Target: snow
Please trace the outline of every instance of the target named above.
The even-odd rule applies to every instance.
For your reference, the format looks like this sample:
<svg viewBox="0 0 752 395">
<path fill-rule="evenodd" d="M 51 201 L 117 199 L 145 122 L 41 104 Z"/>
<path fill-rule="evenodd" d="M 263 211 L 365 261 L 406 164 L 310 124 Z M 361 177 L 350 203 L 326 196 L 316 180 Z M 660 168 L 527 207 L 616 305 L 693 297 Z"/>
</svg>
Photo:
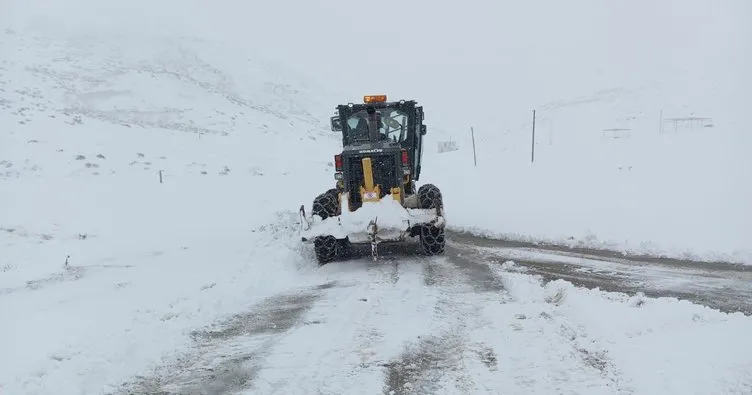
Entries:
<svg viewBox="0 0 752 395">
<path fill-rule="evenodd" d="M 542 286 L 530 276 L 498 268 L 512 299 L 520 303 L 487 306 L 483 313 L 495 320 L 515 314 L 520 318 L 513 324 L 520 332 L 556 333 L 541 339 L 559 338 L 559 344 L 553 346 L 555 350 L 569 349 L 563 358 L 584 359 L 602 373 L 606 390 L 594 383 L 592 393 L 623 393 L 744 394 L 752 390 L 752 370 L 748 351 L 752 345 L 752 339 L 743 334 L 750 330 L 750 319 L 741 314 L 725 314 L 671 298 L 650 298 L 576 288 L 567 282 L 558 280 Z M 546 352 L 538 356 L 541 363 L 557 364 L 557 358 L 551 358 Z M 499 347 L 515 344 L 510 338 L 488 337 L 497 339 Z M 539 353 L 547 348 L 532 346 L 525 353 L 527 358 L 533 358 L 528 353 Z M 497 375 L 483 378 L 490 380 L 507 380 Z M 555 379 L 556 372 L 553 368 L 550 379 Z M 524 371 L 519 376 L 530 377 Z"/>
<path fill-rule="evenodd" d="M 747 38 L 752 32 L 743 17 L 751 11 L 748 1 L 736 0 L 718 4 L 709 0 L 671 1 L 656 5 L 644 0 L 617 5 L 578 0 L 575 6 L 548 2 L 522 7 L 490 1 L 409 4 L 388 0 L 379 4 L 401 10 L 382 20 L 381 28 L 417 38 L 413 40 L 373 40 L 357 68 L 337 56 L 327 56 L 334 42 L 348 55 L 361 44 L 361 36 L 342 33 L 360 30 L 359 14 L 368 10 L 341 0 L 318 5 L 292 0 L 265 4 L 263 11 L 227 0 L 208 8 L 199 1 L 181 2 L 177 12 L 170 1 L 158 3 L 77 0 L 65 5 L 39 0 L 44 6 L 34 7 L 32 2 L 11 2 L 5 19 L 11 27 L 30 20 L 35 28 L 111 32 L 105 37 L 139 35 L 148 42 L 163 35 L 217 40 L 223 44 L 204 49 L 210 53 L 241 48 L 251 54 L 264 53 L 264 79 L 246 77 L 260 84 L 276 81 L 269 89 L 306 90 L 323 111 L 301 115 L 318 122 L 325 121 L 335 103 L 359 99 L 366 93 L 386 93 L 393 98 L 415 98 L 425 106 L 429 127 L 423 181 L 436 183 L 446 195 L 447 211 L 455 214 L 450 227 L 510 238 L 612 248 L 629 252 L 752 263 L 751 188 L 741 181 L 751 176 L 752 166 L 746 148 L 752 146 L 752 136 L 745 132 L 747 100 L 752 81 L 745 71 L 752 66 Z M 164 105 L 173 109 L 197 92 L 186 90 L 179 99 L 169 97 L 169 86 L 157 85 L 161 89 L 148 95 L 166 95 Z M 415 52 L 417 41 L 421 52 L 413 61 L 400 63 L 400 73 L 390 72 L 395 55 Z M 530 163 L 532 109 L 537 110 L 536 162 Z M 704 126 L 673 125 L 670 118 L 710 117 Z M 130 52 L 158 58 L 167 44 L 152 44 Z M 441 18 L 474 20 L 472 24 L 462 24 L 461 35 L 447 29 Z M 247 62 L 223 62 L 222 71 L 247 75 Z M 461 150 L 437 155 L 437 144 L 450 138 L 458 142 Z M 296 74 L 272 75 L 281 65 L 317 79 L 318 87 Z M 478 167 L 473 166 L 469 128 L 476 132 Z M 203 124 L 211 117 L 225 123 L 220 115 L 196 113 L 191 119 Z M 80 11 L 56 17 L 71 6 Z M 295 101 L 303 113 L 309 101 Z M 629 137 L 616 139 L 609 136 L 627 132 Z M 283 99 L 274 103 L 282 107 L 291 103 Z M 136 18 L 144 23 L 138 26 L 129 22 Z M 248 38 L 268 36 L 275 39 L 259 40 Z M 611 129 L 630 129 L 622 132 L 603 131 Z M 494 187 L 479 188 L 493 181 Z"/>
<path fill-rule="evenodd" d="M 644 394 L 657 392 L 671 394 L 747 394 L 752 387 L 749 351 L 752 342 L 746 334 L 752 327 L 752 321 L 741 314 L 727 314 L 668 298 L 651 298 L 575 288 L 567 282 L 557 281 L 542 285 L 536 278 L 517 272 L 515 263 L 492 267 L 507 292 L 501 300 L 495 292 L 478 292 L 464 280 L 471 276 L 441 258 L 431 262 L 404 262 L 395 273 L 390 265 L 368 267 L 363 261 L 328 265 L 309 279 L 313 282 L 324 280 L 345 286 L 336 286 L 309 311 L 306 324 L 284 335 L 257 374 L 258 387 L 245 393 L 273 393 L 277 390 L 292 394 L 306 394 L 312 387 L 324 393 L 344 393 L 356 388 L 381 392 L 382 365 L 405 374 L 394 379 L 403 388 L 413 388 L 437 394 L 468 393 L 513 393 Z M 393 358 L 402 352 L 408 354 L 405 366 L 393 367 Z M 447 369 L 439 371 L 423 370 L 427 360 Z M 435 283 L 425 286 L 427 270 L 433 271 Z"/>
<path fill-rule="evenodd" d="M 430 142 L 423 167 L 431 171 L 423 177 L 443 189 L 451 226 L 481 234 L 524 240 L 609 248 L 638 254 L 647 253 L 698 259 L 752 263 L 752 188 L 742 181 L 752 176 L 752 161 L 747 153 L 752 144 L 745 117 L 752 80 L 744 70 L 752 65 L 750 25 L 742 20 L 752 12 L 749 2 L 671 1 L 658 4 L 642 1 L 619 5 L 581 1 L 571 3 L 539 2 L 548 12 L 529 7 L 475 4 L 464 12 L 477 12 L 475 23 L 457 39 L 471 56 L 460 58 L 452 50 L 458 43 L 450 40 L 445 48 L 454 61 L 440 62 L 437 54 L 426 74 L 412 84 L 428 84 L 453 70 L 463 70 L 463 78 L 408 90 L 405 94 L 424 94 Z M 454 140 L 460 150 L 438 154 L 440 142 Z M 672 118 L 709 117 L 703 124 L 673 123 Z M 536 110 L 535 162 L 531 162 L 533 110 Z M 474 131 L 477 167 L 474 162 L 471 126 Z M 494 37 L 470 42 L 460 37 Z"/>
<path fill-rule="evenodd" d="M 341 240 L 347 236 L 352 243 L 359 243 L 370 242 L 369 235 L 372 231 L 372 223 L 376 223 L 376 232 L 377 240 L 399 240 L 406 239 L 406 234 L 412 225 L 433 223 L 437 226 L 443 226 L 443 217 L 438 217 L 436 209 L 422 209 L 404 208 L 390 193 L 377 202 L 364 202 L 357 211 L 349 211 L 348 194 L 344 193 L 340 199 L 344 202 L 342 211 L 340 215 L 322 220 L 320 216 L 311 214 L 306 217 L 301 236 L 311 241 L 315 236 L 329 235 Z"/>
<path fill-rule="evenodd" d="M 380 5 L 401 9 L 381 27 L 416 39 L 374 39 L 370 52 L 363 48 L 363 34 L 344 37 L 343 32 L 362 31 L 361 4 L 330 2 L 324 5 L 291 0 L 250 6 L 230 2 L 146 1 L 3 1 L 0 26 L 0 392 L 12 394 L 107 393 L 195 351 L 193 332 L 254 309 L 268 298 L 313 287 L 304 324 L 259 337 L 241 337 L 198 353 L 208 366 L 239 350 L 264 356 L 262 366 L 253 366 L 255 390 L 310 393 L 314 387 L 341 393 L 357 388 L 380 391 L 385 369 L 412 371 L 417 367 L 388 365 L 410 346 L 453 367 L 450 374 L 434 372 L 394 379 L 404 388 L 433 387 L 440 393 L 549 393 L 567 390 L 582 393 L 750 393 L 750 318 L 683 302 L 578 289 L 563 281 L 544 285 L 510 265 L 489 268 L 505 289 L 477 292 L 475 279 L 444 258 L 411 258 L 399 265 L 370 266 L 362 260 L 317 268 L 311 251 L 299 242 L 297 208 L 334 184 L 332 156 L 339 149 L 340 137 L 327 128 L 333 105 L 377 93 L 416 99 L 425 106 L 429 128 L 421 182 L 437 183 L 445 198 L 449 227 L 502 236 L 751 263 L 750 188 L 749 138 L 743 116 L 748 103 L 749 25 L 741 22 L 750 5 L 742 1 L 649 3 L 614 5 L 545 3 L 548 13 L 517 5 L 383 1 Z M 713 117 L 713 127 L 658 131 L 660 119 L 693 115 Z M 536 163 L 529 164 L 530 109 L 537 109 Z M 601 138 L 603 128 L 630 128 L 629 139 Z M 459 151 L 436 153 L 438 141 L 457 140 Z M 473 166 L 468 127 L 474 126 L 479 166 Z M 630 34 L 591 34 L 594 29 L 629 29 Z M 341 48 L 363 50 L 355 59 L 338 55 Z M 200 368 L 183 372 L 201 378 Z"/>
<path fill-rule="evenodd" d="M 298 85 L 293 92 L 277 79 L 284 71 L 264 69 L 241 54 L 223 51 L 217 46 L 195 41 L 144 41 L 139 37 L 122 37 L 31 34 L 5 34 L 3 50 L 20 54 L 3 62 L 3 103 L 8 110 L 0 114 L 2 173 L 0 256 L 1 336 L 0 385 L 6 393 L 96 393 L 189 343 L 185 329 L 209 323 L 243 308 L 250 302 L 285 289 L 301 275 L 289 250 L 277 250 L 274 244 L 296 226 L 297 217 L 289 211 L 331 179 L 327 157 L 288 162 L 272 153 L 284 149 L 302 151 L 319 138 L 319 147 L 334 150 L 337 142 L 307 110 L 315 111 L 317 101 Z M 240 62 L 256 71 L 250 78 L 226 86 L 226 76 L 208 64 L 232 65 Z M 300 193 L 277 196 L 279 180 L 289 177 Z M 306 106 L 303 110 L 284 97 L 299 97 Z M 240 103 L 233 93 L 254 100 Z"/>
<path fill-rule="evenodd" d="M 752 197 L 752 190 L 738 181 L 750 178 L 752 166 L 743 147 L 752 146 L 742 134 L 744 129 L 721 117 L 715 116 L 713 128 L 680 126 L 676 132 L 668 122 L 663 133 L 659 133 L 660 116 L 658 104 L 650 108 L 652 100 L 662 92 L 652 89 L 631 92 L 618 91 L 590 97 L 593 102 L 552 110 L 537 111 L 535 163 L 530 158 L 530 126 L 498 134 L 475 127 L 478 166 L 474 166 L 470 134 L 456 138 L 461 150 L 427 156 L 426 166 L 437 171 L 430 181 L 442 188 L 448 209 L 453 213 L 451 226 L 480 234 L 514 239 L 619 250 L 636 254 L 666 255 L 672 257 L 752 263 L 752 212 L 748 203 Z M 608 127 L 629 129 L 630 136 L 617 139 L 602 135 L 600 130 Z M 663 117 L 691 115 L 689 110 L 664 111 Z M 708 108 L 700 114 L 715 115 L 723 111 Z"/>
</svg>

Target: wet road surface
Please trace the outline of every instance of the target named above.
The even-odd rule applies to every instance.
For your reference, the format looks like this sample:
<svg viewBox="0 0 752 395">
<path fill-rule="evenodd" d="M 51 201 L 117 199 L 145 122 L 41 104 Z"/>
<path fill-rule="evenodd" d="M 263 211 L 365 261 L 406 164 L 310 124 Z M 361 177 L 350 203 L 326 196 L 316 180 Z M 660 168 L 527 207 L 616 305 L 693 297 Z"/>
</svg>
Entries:
<svg viewBox="0 0 752 395">
<path fill-rule="evenodd" d="M 752 316 L 752 266 L 748 266 L 721 262 L 705 262 L 644 256 L 625 256 L 617 252 L 605 250 L 567 247 L 490 239 L 457 232 L 450 232 L 447 238 L 451 253 L 463 259 L 499 263 L 510 261 L 527 269 L 526 273 L 539 275 L 547 281 L 562 279 L 584 287 L 631 294 L 639 292 L 652 297 L 673 297 L 708 306 L 726 312 L 740 312 Z"/>
</svg>

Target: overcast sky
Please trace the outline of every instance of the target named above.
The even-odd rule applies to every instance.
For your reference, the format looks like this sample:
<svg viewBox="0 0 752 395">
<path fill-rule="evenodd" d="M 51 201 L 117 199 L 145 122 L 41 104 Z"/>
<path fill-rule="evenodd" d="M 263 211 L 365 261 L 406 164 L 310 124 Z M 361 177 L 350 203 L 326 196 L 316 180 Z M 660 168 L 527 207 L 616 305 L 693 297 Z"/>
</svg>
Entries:
<svg viewBox="0 0 752 395">
<path fill-rule="evenodd" d="M 376 2 L 276 0 L 267 2 L 230 0 L 66 0 L 1 0 L 0 18 L 4 24 L 18 24 L 34 15 L 37 22 L 53 23 L 75 29 L 97 27 L 211 38 L 255 49 L 261 57 L 279 61 L 344 95 L 342 101 L 358 100 L 365 94 L 387 93 L 393 98 L 415 98 L 427 106 L 428 123 L 440 122 L 444 128 L 463 128 L 470 125 L 451 124 L 464 117 L 443 117 L 442 113 L 463 112 L 482 126 L 525 119 L 529 110 L 548 101 L 588 94 L 599 90 L 662 81 L 674 85 L 697 86 L 698 92 L 710 86 L 721 86 L 719 100 L 740 103 L 748 100 L 752 44 L 752 2 L 745 0 L 683 0 L 608 2 L 595 0 L 541 1 L 464 0 L 460 2 L 417 0 L 381 0 Z"/>
</svg>

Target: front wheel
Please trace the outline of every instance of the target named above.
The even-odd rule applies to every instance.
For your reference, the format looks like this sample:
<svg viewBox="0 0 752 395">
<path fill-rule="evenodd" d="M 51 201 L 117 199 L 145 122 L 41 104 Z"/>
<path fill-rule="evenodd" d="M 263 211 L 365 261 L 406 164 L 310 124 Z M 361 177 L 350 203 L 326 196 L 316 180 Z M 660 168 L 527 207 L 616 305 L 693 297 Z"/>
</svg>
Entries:
<svg viewBox="0 0 752 395">
<path fill-rule="evenodd" d="M 320 266 L 324 265 L 334 260 L 341 254 L 343 249 L 341 241 L 330 235 L 325 236 L 318 236 L 314 238 L 314 247 L 316 258 Z M 339 194 L 337 189 L 330 189 L 319 195 L 314 199 L 312 207 L 312 215 L 318 215 L 323 220 L 337 216 L 340 210 L 339 205 Z"/>
<path fill-rule="evenodd" d="M 443 226 L 439 227 L 428 224 L 420 225 L 420 235 L 419 233 L 421 250 L 425 255 L 443 255 L 445 251 L 445 230 Z"/>
<path fill-rule="evenodd" d="M 440 255 L 444 253 L 445 249 L 445 229 L 443 225 L 437 226 L 430 224 L 421 224 L 417 230 L 419 233 L 421 248 L 422 252 L 427 255 Z M 417 192 L 420 209 L 436 209 L 438 215 L 443 215 L 443 197 L 439 188 L 433 184 L 425 184 L 420 187 Z"/>
<path fill-rule="evenodd" d="M 338 245 L 337 240 L 334 236 L 317 236 L 314 240 L 314 248 L 316 257 L 319 264 L 321 266 L 332 261 L 336 258 L 337 254 L 337 249 Z"/>
</svg>

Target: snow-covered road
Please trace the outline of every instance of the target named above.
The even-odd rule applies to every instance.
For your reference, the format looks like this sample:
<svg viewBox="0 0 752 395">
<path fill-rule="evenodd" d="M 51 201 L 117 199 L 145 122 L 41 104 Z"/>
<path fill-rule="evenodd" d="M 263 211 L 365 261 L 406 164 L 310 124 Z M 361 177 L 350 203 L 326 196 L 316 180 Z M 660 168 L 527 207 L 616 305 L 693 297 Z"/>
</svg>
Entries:
<svg viewBox="0 0 752 395">
<path fill-rule="evenodd" d="M 371 262 L 365 250 L 353 260 L 333 263 L 309 272 L 307 279 L 288 290 L 269 297 L 224 322 L 194 333 L 195 347 L 150 375 L 131 380 L 116 393 L 211 394 L 237 393 L 260 394 L 335 394 L 352 393 L 415 394 L 645 394 L 649 393 L 716 394 L 744 394 L 752 390 L 752 370 L 748 353 L 752 340 L 742 334 L 752 329 L 752 321 L 742 315 L 728 315 L 684 302 L 574 288 L 571 283 L 535 278 L 513 263 L 487 263 L 453 243 L 446 257 L 418 257 L 414 245 L 389 247 L 382 262 Z M 681 338 L 694 342 L 692 350 L 681 350 Z"/>
</svg>

